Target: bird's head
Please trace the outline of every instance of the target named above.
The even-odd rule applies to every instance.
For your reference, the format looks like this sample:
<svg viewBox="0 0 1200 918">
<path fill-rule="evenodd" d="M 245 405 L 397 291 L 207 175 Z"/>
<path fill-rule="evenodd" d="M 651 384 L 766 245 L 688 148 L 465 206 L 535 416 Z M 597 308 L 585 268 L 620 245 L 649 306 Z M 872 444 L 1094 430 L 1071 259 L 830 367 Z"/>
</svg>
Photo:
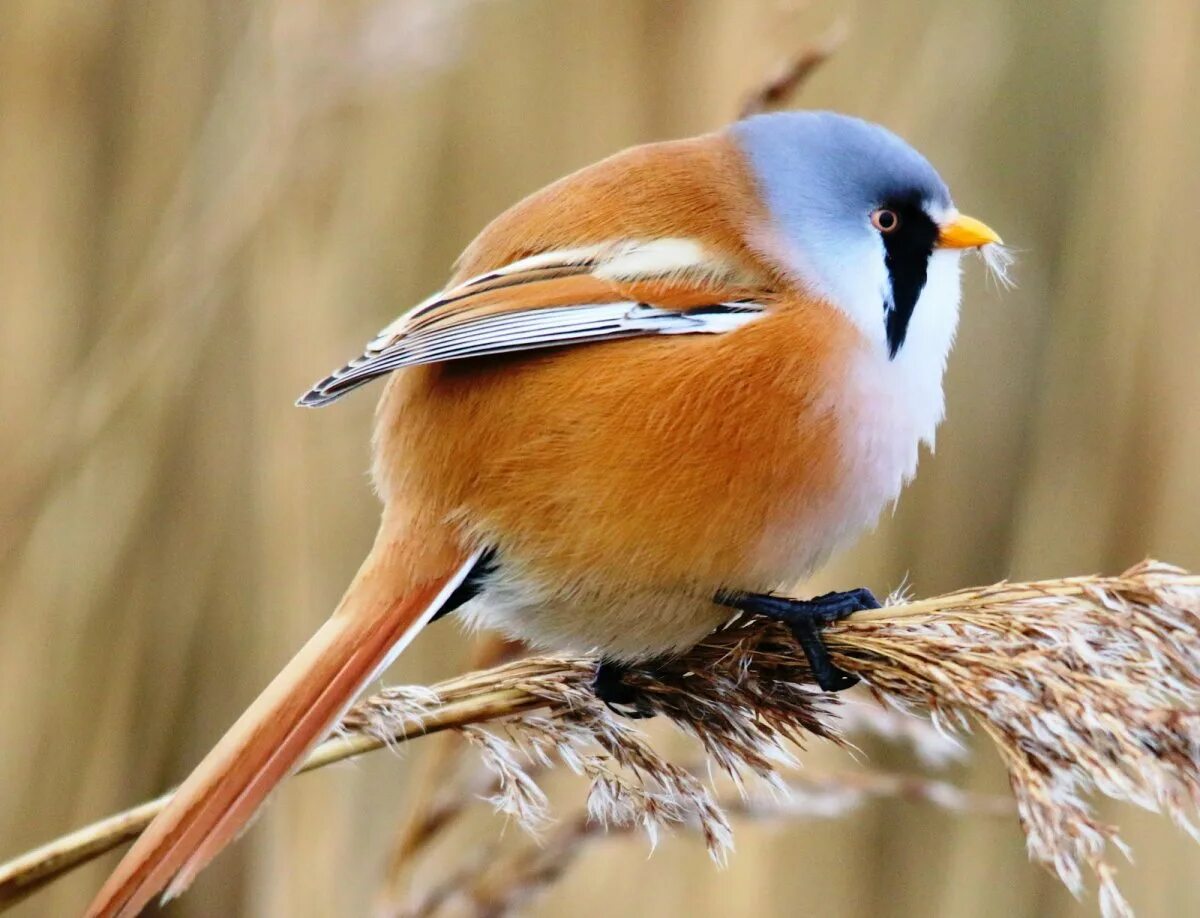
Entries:
<svg viewBox="0 0 1200 918">
<path fill-rule="evenodd" d="M 739 122 L 731 129 L 754 174 L 769 215 L 771 248 L 803 285 L 844 311 L 893 360 L 912 354 L 944 357 L 954 333 L 960 286 L 958 261 L 962 250 L 977 249 L 1002 279 L 1007 260 L 999 236 L 984 223 L 958 213 L 944 181 L 926 159 L 892 132 L 864 120 L 827 112 L 765 114 Z"/>
</svg>

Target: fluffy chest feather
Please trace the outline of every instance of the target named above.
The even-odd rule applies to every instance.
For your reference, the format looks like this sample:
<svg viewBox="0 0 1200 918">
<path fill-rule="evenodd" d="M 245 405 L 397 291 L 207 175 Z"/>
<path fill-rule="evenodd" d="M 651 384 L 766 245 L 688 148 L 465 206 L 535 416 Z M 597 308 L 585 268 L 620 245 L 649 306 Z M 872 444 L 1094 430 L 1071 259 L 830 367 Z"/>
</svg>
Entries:
<svg viewBox="0 0 1200 918">
<path fill-rule="evenodd" d="M 846 461 L 854 468 L 847 475 L 849 488 L 871 495 L 882 504 L 893 501 L 915 472 L 920 444 L 933 448 L 936 429 L 944 414 L 943 374 L 957 324 L 960 285 L 958 257 L 951 253 L 935 253 L 930 263 L 929 279 L 915 309 L 906 343 L 893 359 L 889 357 L 881 343 L 871 342 L 848 369 L 839 407 Z"/>
<path fill-rule="evenodd" d="M 882 335 L 863 334 L 862 346 L 849 353 L 841 374 L 826 394 L 837 425 L 837 485 L 815 512 L 801 513 L 788 509 L 762 540 L 764 556 L 782 567 L 791 563 L 791 576 L 798 579 L 815 569 L 832 553 L 875 524 L 882 510 L 895 502 L 916 471 L 922 444 L 933 447 L 937 427 L 944 414 L 943 373 L 956 330 L 960 290 L 958 257 L 951 253 L 936 253 L 931 260 L 929 278 L 913 316 L 908 341 L 894 358 L 889 357 Z M 876 300 L 876 319 L 882 328 L 881 308 Z"/>
</svg>

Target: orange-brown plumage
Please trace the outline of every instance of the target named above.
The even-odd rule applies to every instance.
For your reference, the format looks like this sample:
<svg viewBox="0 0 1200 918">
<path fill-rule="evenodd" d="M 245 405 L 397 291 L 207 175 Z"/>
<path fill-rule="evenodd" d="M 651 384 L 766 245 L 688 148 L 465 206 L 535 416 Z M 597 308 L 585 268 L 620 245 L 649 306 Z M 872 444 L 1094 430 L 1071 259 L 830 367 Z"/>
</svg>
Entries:
<svg viewBox="0 0 1200 918">
<path fill-rule="evenodd" d="M 804 528 L 807 517 L 831 513 L 840 472 L 836 409 L 826 387 L 859 342 L 856 332 L 822 305 L 798 300 L 728 335 L 632 340 L 536 354 L 412 368 L 389 381 L 377 421 L 375 470 L 381 494 L 388 505 L 421 508 L 422 516 L 453 521 L 467 540 L 496 547 L 505 559 L 575 607 L 583 591 L 613 605 L 578 614 L 614 617 L 613 628 L 627 631 L 609 645 L 631 644 L 630 656 L 647 656 L 690 644 L 728 614 L 711 602 L 716 588 L 734 581 L 759 590 L 781 587 L 796 568 L 786 546 L 779 546 L 779 557 L 762 544 L 778 520 Z M 631 593 L 647 593 L 649 602 L 672 612 L 661 591 L 698 598 L 697 617 L 689 623 L 664 622 L 665 637 L 655 643 L 625 618 Z M 696 411 L 707 404 L 721 404 L 722 411 Z"/>
<path fill-rule="evenodd" d="M 709 246 L 751 276 L 778 274 L 778 268 L 757 256 L 748 245 L 747 229 L 753 224 L 766 225 L 768 218 L 742 154 L 726 131 L 693 138 L 649 144 L 628 149 L 569 175 L 528 196 L 493 220 L 464 251 L 449 282 L 451 286 L 469 277 L 545 250 L 620 239 L 658 239 L 685 235 Z"/>
<path fill-rule="evenodd" d="M 557 284 L 600 300 L 617 290 L 660 302 L 698 303 L 754 293 L 768 305 L 768 315 L 728 334 L 649 338 L 411 368 L 390 378 L 377 414 L 374 469 L 378 488 L 387 506 L 423 507 L 423 514 L 451 522 L 469 542 L 491 546 L 538 591 L 539 616 L 570 618 L 571 624 L 532 631 L 576 631 L 578 644 L 601 644 L 612 654 L 641 658 L 688 646 L 729 615 L 712 601 L 717 589 L 734 582 L 752 589 L 777 589 L 828 552 L 821 540 L 812 540 L 817 559 L 797 562 L 788 532 L 819 527 L 838 495 L 837 407 L 829 396 L 862 338 L 843 314 L 799 290 L 749 245 L 770 232 L 744 163 L 725 134 L 628 150 L 552 184 L 497 218 L 465 251 L 450 286 L 548 248 L 565 249 L 605 240 L 685 235 L 700 242 L 731 272 L 724 276 L 688 275 L 610 286 L 585 276 L 531 284 L 537 302 L 544 284 Z M 504 288 L 485 295 L 493 306 L 506 295 L 525 308 L 525 292 Z M 763 544 L 776 531 L 778 544 Z"/>
<path fill-rule="evenodd" d="M 752 120 L 715 135 L 630 149 L 545 187 L 498 217 L 466 248 L 446 288 L 384 329 L 361 356 L 316 385 L 300 403 L 323 405 L 378 376 L 389 376 L 376 414 L 373 472 L 385 508 L 374 547 L 334 616 L 207 757 L 110 878 L 88 914 L 132 915 L 160 888 L 176 894 L 249 821 L 275 783 L 290 772 L 391 654 L 468 584 L 467 617 L 537 643 L 598 650 L 611 660 L 643 659 L 686 648 L 729 615 L 717 596 L 771 592 L 808 574 L 837 546 L 871 523 L 914 471 L 919 442 L 929 440 L 942 413 L 941 374 L 957 314 L 957 254 L 945 251 L 996 239 L 979 221 L 959 220 L 933 168 L 890 133 L 855 120 L 821 113 Z M 896 243 L 901 217 L 913 227 L 903 248 Z"/>
</svg>

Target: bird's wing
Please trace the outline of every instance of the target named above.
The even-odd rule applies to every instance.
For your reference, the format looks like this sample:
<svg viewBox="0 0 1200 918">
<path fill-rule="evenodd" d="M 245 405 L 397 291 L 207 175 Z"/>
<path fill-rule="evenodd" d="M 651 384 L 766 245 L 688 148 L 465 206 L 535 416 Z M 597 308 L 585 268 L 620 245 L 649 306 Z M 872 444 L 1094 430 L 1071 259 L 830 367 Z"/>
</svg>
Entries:
<svg viewBox="0 0 1200 918">
<path fill-rule="evenodd" d="M 766 294 L 738 270 L 721 262 L 700 244 L 688 239 L 662 239 L 649 242 L 630 241 L 543 252 L 469 279 L 436 294 L 400 317 L 369 343 L 363 354 L 315 385 L 297 403 L 311 408 L 327 404 L 374 378 L 401 367 L 647 335 L 729 332 L 762 314 L 766 306 Z"/>
</svg>

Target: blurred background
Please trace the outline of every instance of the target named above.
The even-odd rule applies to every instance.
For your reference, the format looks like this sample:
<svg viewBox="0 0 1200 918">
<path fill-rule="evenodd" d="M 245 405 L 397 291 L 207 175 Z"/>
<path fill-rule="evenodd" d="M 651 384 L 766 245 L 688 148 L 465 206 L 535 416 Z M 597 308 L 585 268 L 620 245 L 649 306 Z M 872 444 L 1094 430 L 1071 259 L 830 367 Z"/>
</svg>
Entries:
<svg viewBox="0 0 1200 918">
<path fill-rule="evenodd" d="M 0 17 L 0 859 L 177 782 L 332 608 L 369 543 L 378 512 L 365 476 L 372 393 L 322 412 L 297 411 L 291 401 L 401 311 L 440 285 L 455 254 L 492 215 L 546 181 L 630 144 L 710 130 L 732 118 L 749 88 L 841 20 L 849 37 L 792 104 L 834 108 L 877 120 L 905 135 L 939 167 L 964 209 L 989 221 L 1019 250 L 1018 289 L 1001 294 L 970 264 L 960 338 L 947 378 L 948 419 L 915 484 L 877 532 L 828 568 L 813 589 L 866 584 L 885 593 L 906 579 L 919 595 L 995 580 L 1119 570 L 1147 555 L 1200 569 L 1200 260 L 1195 251 L 1200 178 L 1200 5 L 1194 1 L 820 0 L 254 0 L 250 2 L 9 0 Z M 1013 819 L 954 818 L 911 803 L 879 802 L 837 821 L 741 827 L 731 868 L 714 870 L 694 838 L 666 839 L 651 860 L 640 840 L 601 842 L 529 911 L 541 915 L 1073 916 L 1095 914 L 1028 861 Z M 175 915 L 368 915 L 424 742 L 291 782 L 263 819 L 168 912 Z M 1124 890 L 1142 916 L 1200 915 L 1200 850 L 1159 818 L 1119 811 L 1139 863 L 1121 869 Z M 388 680 L 433 681 L 467 666 L 469 643 L 448 623 L 425 633 Z M 20 916 L 74 915 L 115 861 L 112 855 L 20 904 Z M 984 746 L 949 776 L 972 789 L 1003 791 L 1003 771 Z M 874 761 L 906 766 L 905 753 L 868 741 Z M 809 762 L 845 761 L 844 754 L 814 746 Z"/>
</svg>

